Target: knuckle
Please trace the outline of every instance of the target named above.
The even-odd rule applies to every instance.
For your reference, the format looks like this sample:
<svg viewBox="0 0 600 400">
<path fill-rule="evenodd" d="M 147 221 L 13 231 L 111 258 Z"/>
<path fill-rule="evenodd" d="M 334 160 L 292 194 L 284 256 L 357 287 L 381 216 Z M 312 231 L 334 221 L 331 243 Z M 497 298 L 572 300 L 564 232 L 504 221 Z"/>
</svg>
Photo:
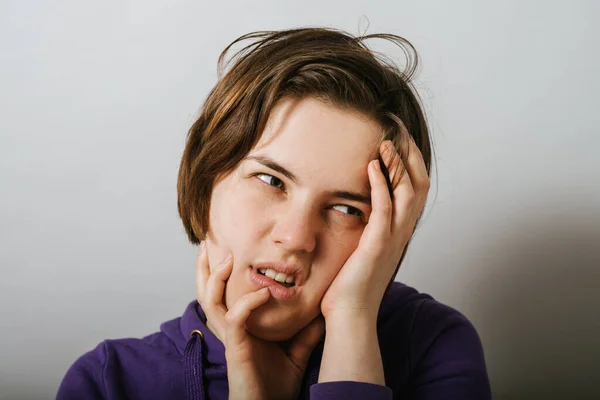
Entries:
<svg viewBox="0 0 600 400">
<path fill-rule="evenodd" d="M 387 215 L 391 215 L 391 214 L 393 210 L 393 205 L 391 201 L 391 199 L 386 199 L 380 206 L 380 212 L 383 214 Z"/>
<path fill-rule="evenodd" d="M 214 273 L 214 274 L 217 278 L 221 278 L 226 277 L 228 272 L 227 266 L 228 265 L 224 264 L 218 267 Z"/>
<path fill-rule="evenodd" d="M 227 265 L 232 259 L 231 254 L 229 254 L 225 259 L 221 260 L 222 261 L 218 264 L 221 266 Z"/>
<path fill-rule="evenodd" d="M 235 323 L 235 318 L 234 314 L 230 311 L 229 311 L 225 314 L 224 319 L 227 324 L 231 324 Z"/>
<path fill-rule="evenodd" d="M 416 195 L 415 191 L 411 189 L 407 189 L 404 194 L 403 199 L 403 201 L 406 206 L 413 206 L 416 200 Z"/>
</svg>

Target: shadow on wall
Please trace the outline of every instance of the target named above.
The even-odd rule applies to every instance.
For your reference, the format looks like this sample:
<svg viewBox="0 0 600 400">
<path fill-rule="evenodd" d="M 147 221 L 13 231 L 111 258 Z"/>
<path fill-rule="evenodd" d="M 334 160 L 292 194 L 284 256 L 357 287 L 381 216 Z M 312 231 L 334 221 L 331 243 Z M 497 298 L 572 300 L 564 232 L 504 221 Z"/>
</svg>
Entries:
<svg viewBox="0 0 600 400">
<path fill-rule="evenodd" d="M 474 315 L 483 341 L 495 400 L 514 399 L 556 399 L 567 400 L 600 398 L 600 298 L 600 214 L 581 208 L 562 213 L 554 207 L 540 207 L 540 213 L 553 208 L 557 211 L 552 215 L 536 215 L 532 213 L 508 222 L 506 226 L 515 226 L 505 230 L 509 235 L 494 242 L 493 248 L 481 249 L 482 253 L 494 257 L 484 262 L 491 272 L 473 290 L 479 303 L 475 308 L 480 315 Z"/>
</svg>

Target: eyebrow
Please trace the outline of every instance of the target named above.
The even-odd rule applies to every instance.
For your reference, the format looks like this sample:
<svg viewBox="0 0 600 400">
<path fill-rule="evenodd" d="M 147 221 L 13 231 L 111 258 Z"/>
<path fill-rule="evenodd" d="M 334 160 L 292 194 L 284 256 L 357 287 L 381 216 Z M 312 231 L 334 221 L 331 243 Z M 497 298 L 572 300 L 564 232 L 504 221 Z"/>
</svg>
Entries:
<svg viewBox="0 0 600 400">
<path fill-rule="evenodd" d="M 300 182 L 299 178 L 290 171 L 272 159 L 264 156 L 248 156 L 246 160 L 253 160 L 283 175 L 295 184 L 299 184 Z M 335 197 L 336 197 L 358 202 L 366 204 L 370 206 L 371 204 L 371 198 L 370 193 L 362 193 L 344 190 L 334 190 L 329 193 Z"/>
</svg>

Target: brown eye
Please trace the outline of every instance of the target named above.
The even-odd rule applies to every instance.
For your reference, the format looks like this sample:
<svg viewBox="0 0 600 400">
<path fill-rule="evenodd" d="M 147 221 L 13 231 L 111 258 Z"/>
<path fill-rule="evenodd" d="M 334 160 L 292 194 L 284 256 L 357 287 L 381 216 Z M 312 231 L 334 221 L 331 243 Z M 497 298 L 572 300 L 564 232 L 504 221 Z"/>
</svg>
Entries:
<svg viewBox="0 0 600 400">
<path fill-rule="evenodd" d="M 256 175 L 259 179 L 269 185 L 283 190 L 284 186 L 283 181 L 282 181 L 278 178 L 268 174 L 261 173 Z"/>
<path fill-rule="evenodd" d="M 333 208 L 346 214 L 353 216 L 361 217 L 361 219 L 364 215 L 362 211 L 354 207 L 353 207 L 346 205 L 334 205 Z"/>
</svg>

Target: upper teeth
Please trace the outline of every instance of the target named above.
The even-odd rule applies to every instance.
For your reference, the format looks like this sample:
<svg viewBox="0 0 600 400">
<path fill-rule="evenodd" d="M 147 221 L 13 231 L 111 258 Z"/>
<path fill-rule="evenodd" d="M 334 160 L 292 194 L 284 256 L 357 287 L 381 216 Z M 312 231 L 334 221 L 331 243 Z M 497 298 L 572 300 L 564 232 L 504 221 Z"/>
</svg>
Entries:
<svg viewBox="0 0 600 400">
<path fill-rule="evenodd" d="M 263 274 L 276 281 L 283 283 L 294 283 L 294 276 L 285 274 L 286 273 L 276 272 L 275 270 L 267 268 L 268 269 L 259 269 L 259 272 Z"/>
</svg>

